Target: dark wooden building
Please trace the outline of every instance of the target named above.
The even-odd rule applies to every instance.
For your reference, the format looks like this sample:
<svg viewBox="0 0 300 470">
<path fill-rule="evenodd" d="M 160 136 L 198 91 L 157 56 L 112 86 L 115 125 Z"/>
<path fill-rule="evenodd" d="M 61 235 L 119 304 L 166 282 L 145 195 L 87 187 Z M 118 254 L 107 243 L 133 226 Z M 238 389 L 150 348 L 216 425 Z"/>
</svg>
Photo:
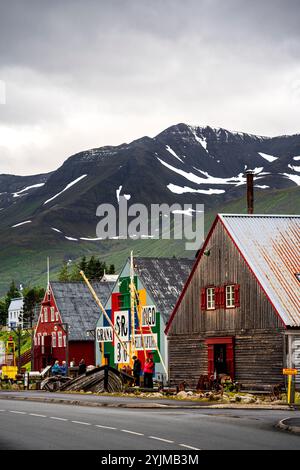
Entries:
<svg viewBox="0 0 300 470">
<path fill-rule="evenodd" d="M 87 331 L 95 329 L 100 310 L 89 290 L 87 286 L 84 282 L 50 282 L 41 305 L 41 308 L 36 328 L 34 334 L 34 370 L 42 370 L 45 366 L 53 364 L 55 360 L 61 361 L 66 360 L 68 345 L 68 351 L 69 361 L 75 360 L 77 366 L 79 362 L 83 357 L 87 365 L 95 365 L 95 355 L 94 334 L 87 335 Z M 115 283 L 104 282 L 92 282 L 93 287 L 101 301 L 105 304 Z M 67 329 L 68 331 L 68 342 L 67 339 Z"/>
<path fill-rule="evenodd" d="M 192 387 L 196 386 L 201 375 L 210 375 L 223 372 L 228 374 L 244 388 L 253 389 L 265 389 L 283 381 L 282 367 L 296 367 L 300 370 L 300 216 L 246 215 L 218 215 L 205 241 L 166 328 L 168 337 L 170 382 L 174 384 L 185 380 Z"/>
</svg>

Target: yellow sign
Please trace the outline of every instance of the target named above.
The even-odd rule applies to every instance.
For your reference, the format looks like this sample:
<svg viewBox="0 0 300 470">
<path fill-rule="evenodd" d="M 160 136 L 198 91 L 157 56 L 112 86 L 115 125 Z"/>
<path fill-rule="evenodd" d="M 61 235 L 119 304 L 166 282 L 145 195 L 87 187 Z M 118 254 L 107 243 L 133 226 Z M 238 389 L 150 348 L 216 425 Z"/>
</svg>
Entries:
<svg viewBox="0 0 300 470">
<path fill-rule="evenodd" d="M 283 369 L 283 375 L 297 375 L 298 372 L 297 369 L 287 368 L 288 369 Z"/>
</svg>

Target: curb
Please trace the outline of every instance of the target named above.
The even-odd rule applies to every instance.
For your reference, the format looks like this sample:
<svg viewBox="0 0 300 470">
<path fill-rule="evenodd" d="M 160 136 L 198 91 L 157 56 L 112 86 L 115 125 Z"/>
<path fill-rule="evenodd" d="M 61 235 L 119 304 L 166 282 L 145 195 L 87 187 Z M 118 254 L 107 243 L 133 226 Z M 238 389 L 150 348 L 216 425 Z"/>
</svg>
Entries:
<svg viewBox="0 0 300 470">
<path fill-rule="evenodd" d="M 283 423 L 286 421 L 291 418 L 285 418 L 277 423 L 276 427 L 281 430 L 287 431 L 296 434 L 300 434 L 300 427 L 298 426 L 291 426 L 287 424 Z"/>
<path fill-rule="evenodd" d="M 103 407 L 108 408 L 142 409 L 182 409 L 180 410 L 189 409 L 187 410 L 196 409 L 230 409 L 249 410 L 253 409 L 266 410 L 292 410 L 288 405 L 250 405 L 252 404 L 247 405 L 223 404 L 201 405 L 187 405 L 183 406 L 179 405 L 172 405 L 157 403 L 146 403 L 148 402 L 140 403 L 120 403 L 96 402 L 73 399 L 75 400 L 60 398 L 15 396 L 5 395 L 0 394 L 0 399 L 9 399 L 19 401 L 25 401 L 45 403 L 50 403 L 81 406 L 95 407 L 99 408 Z"/>
</svg>

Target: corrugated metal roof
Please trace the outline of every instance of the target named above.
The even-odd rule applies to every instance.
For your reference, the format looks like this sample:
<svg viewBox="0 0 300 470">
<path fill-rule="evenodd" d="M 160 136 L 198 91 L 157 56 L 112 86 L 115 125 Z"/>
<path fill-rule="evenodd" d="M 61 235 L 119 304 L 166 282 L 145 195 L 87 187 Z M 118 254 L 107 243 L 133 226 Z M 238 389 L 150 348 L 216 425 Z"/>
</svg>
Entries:
<svg viewBox="0 0 300 470">
<path fill-rule="evenodd" d="M 23 305 L 24 299 L 22 298 L 14 298 L 16 299 L 12 299 L 9 306 L 9 311 L 13 311 L 18 310 L 18 311 L 23 309 Z"/>
<path fill-rule="evenodd" d="M 140 278 L 145 288 L 150 294 L 166 324 L 185 283 L 189 275 L 195 260 L 183 258 L 179 259 L 175 258 L 162 258 L 134 257 L 134 268 L 136 273 Z"/>
<path fill-rule="evenodd" d="M 296 276 L 300 271 L 300 216 L 290 215 L 245 215 L 219 214 L 220 219 L 239 249 L 286 326 L 300 326 L 300 283 Z"/>
<path fill-rule="evenodd" d="M 63 322 L 68 323 L 69 327 L 69 340 L 88 340 L 86 332 L 95 328 L 96 324 L 101 312 L 87 286 L 84 282 L 50 282 L 51 288 L 59 311 Z M 102 304 L 105 305 L 115 283 L 105 281 L 103 282 L 91 282 L 92 285 Z"/>
</svg>

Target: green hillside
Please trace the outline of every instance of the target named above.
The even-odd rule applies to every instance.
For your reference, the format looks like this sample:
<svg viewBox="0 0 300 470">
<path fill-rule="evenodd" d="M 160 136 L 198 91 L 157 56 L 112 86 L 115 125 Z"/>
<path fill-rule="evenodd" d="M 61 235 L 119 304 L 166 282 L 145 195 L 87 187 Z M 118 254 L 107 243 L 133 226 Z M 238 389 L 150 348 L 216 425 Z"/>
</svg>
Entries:
<svg viewBox="0 0 300 470">
<path fill-rule="evenodd" d="M 33 223 L 30 229 L 30 238 L 26 239 L 26 231 L 23 239 L 13 239 L 9 231 L 1 234 L 0 261 L 0 296 L 5 293 L 12 278 L 18 283 L 44 286 L 46 282 L 46 258 L 50 255 L 51 273 L 52 280 L 56 279 L 63 260 L 70 260 L 74 262 L 84 255 L 89 256 L 94 255 L 109 263 L 114 263 L 117 270 L 121 268 L 132 249 L 135 255 L 150 256 L 175 256 L 180 257 L 184 256 L 192 258 L 194 253 L 185 251 L 184 241 L 178 240 L 110 240 L 94 242 L 78 241 L 71 241 L 56 237 L 49 232 L 49 227 L 35 227 Z M 282 190 L 255 190 L 255 213 L 274 214 L 300 214 L 300 187 L 295 187 Z M 217 213 L 246 213 L 246 206 L 245 197 L 221 206 L 212 211 L 205 213 L 205 232 L 207 233 L 212 222 Z"/>
</svg>

